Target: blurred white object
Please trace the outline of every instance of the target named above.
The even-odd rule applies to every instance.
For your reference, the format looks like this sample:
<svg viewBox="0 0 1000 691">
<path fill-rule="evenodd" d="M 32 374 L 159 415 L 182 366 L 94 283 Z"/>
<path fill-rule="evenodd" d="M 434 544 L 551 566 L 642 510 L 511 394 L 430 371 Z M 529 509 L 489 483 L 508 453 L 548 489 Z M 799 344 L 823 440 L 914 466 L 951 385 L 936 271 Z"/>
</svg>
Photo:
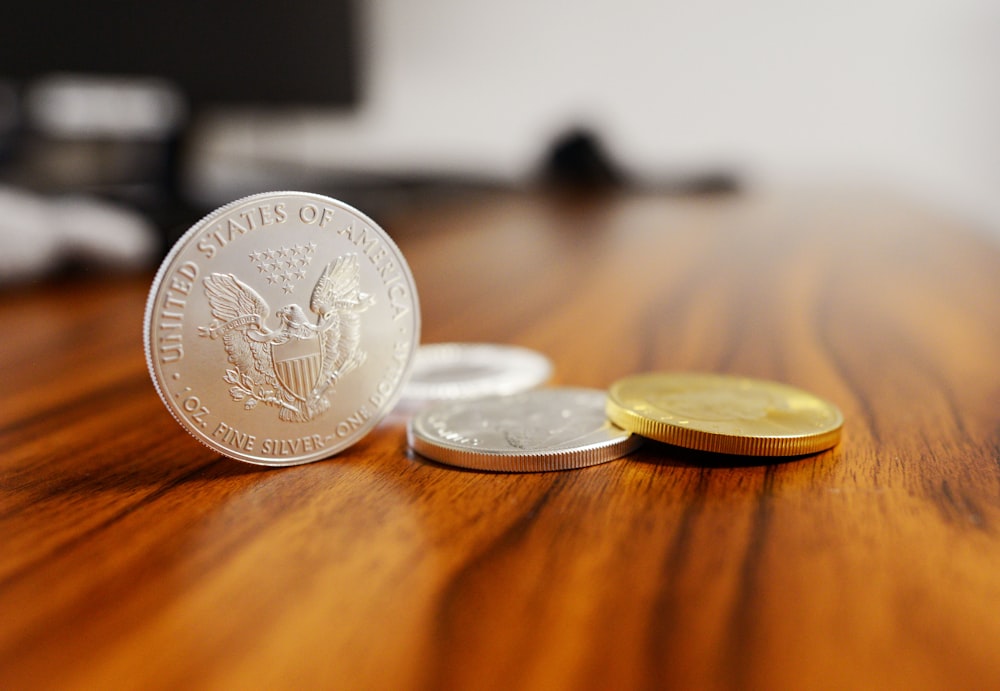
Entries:
<svg viewBox="0 0 1000 691">
<path fill-rule="evenodd" d="M 154 226 L 141 215 L 110 203 L 87 197 L 69 197 L 50 200 L 28 192 L 8 187 L 0 187 L 0 284 L 7 284 L 39 277 L 71 261 L 118 270 L 134 269 L 148 265 L 157 251 L 157 236 Z"/>
<path fill-rule="evenodd" d="M 152 78 L 121 77 L 117 78 L 64 74 L 43 78 L 31 86 L 26 97 L 26 105 L 33 125 L 48 136 L 75 138 L 105 137 L 113 140 L 130 139 L 160 139 L 178 129 L 186 119 L 187 111 L 185 101 L 177 89 L 164 80 Z"/>
<path fill-rule="evenodd" d="M 59 261 L 59 242 L 52 219 L 46 214 L 44 203 L 37 197 L 8 188 L 0 188 L 0 282 L 6 283 L 22 280 L 45 272 Z"/>
</svg>

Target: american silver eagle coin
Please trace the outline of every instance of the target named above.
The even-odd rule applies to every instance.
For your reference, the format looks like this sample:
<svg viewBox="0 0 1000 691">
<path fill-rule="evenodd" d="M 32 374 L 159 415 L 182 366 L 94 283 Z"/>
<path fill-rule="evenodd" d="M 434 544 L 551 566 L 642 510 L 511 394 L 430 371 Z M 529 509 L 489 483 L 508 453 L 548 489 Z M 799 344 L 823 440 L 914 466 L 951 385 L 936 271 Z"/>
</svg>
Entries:
<svg viewBox="0 0 1000 691">
<path fill-rule="evenodd" d="M 361 439 L 393 408 L 404 387 L 419 340 L 420 318 L 416 287 L 406 261 L 395 243 L 373 220 L 347 204 L 321 195 L 297 192 L 273 192 L 243 198 L 214 211 L 192 227 L 171 249 L 155 276 L 145 310 L 144 333 L 146 359 L 154 385 L 169 412 L 192 436 L 218 452 L 248 463 L 275 466 L 302 464 L 335 455 Z"/>
<path fill-rule="evenodd" d="M 549 388 L 532 390 L 513 395 L 437 403 L 411 418 L 407 431 L 408 443 L 415 452 L 440 463 L 473 470 L 500 472 L 539 472 L 583 468 L 617 459 L 629 453 L 640 445 L 642 438 L 611 423 L 604 413 L 606 393 L 598 390 L 579 388 Z"/>
</svg>

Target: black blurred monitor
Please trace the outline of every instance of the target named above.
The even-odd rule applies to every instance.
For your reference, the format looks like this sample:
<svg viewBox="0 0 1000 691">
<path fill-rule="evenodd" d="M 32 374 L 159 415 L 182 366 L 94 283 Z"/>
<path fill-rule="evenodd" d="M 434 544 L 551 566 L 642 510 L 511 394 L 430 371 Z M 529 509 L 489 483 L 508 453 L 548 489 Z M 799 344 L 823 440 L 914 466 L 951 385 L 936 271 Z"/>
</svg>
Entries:
<svg viewBox="0 0 1000 691">
<path fill-rule="evenodd" d="M 358 99 L 357 9 L 354 0 L 205 0 L 199 3 L 183 0 L 5 0 L 0 5 L 0 76 L 21 86 L 38 77 L 56 73 L 108 76 L 162 77 L 174 84 L 195 109 L 202 105 L 283 105 L 352 106 Z"/>
</svg>

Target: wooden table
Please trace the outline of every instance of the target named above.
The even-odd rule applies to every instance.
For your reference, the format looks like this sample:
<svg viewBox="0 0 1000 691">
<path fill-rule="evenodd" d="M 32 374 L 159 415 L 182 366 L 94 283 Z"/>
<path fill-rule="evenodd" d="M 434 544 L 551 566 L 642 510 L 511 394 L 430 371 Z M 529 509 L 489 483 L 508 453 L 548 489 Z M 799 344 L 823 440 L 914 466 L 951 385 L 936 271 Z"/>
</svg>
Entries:
<svg viewBox="0 0 1000 691">
<path fill-rule="evenodd" d="M 649 442 L 627 459 L 577 471 L 520 475 L 464 472 L 426 462 L 406 451 L 403 413 L 395 413 L 363 441 L 335 458 L 299 467 L 264 469 L 221 458 L 189 437 L 167 414 L 148 379 L 141 348 L 141 318 L 150 277 L 68 281 L 0 294 L 0 689 L 1000 689 L 1000 251 L 995 243 L 907 203 L 860 194 L 802 194 L 694 199 L 618 195 L 572 198 L 539 194 L 491 194 L 418 205 L 383 220 L 411 263 L 422 301 L 424 341 L 500 341 L 535 348 L 555 361 L 554 384 L 604 387 L 625 374 L 654 370 L 730 372 L 789 382 L 837 402 L 846 416 L 844 440 L 832 451 L 782 462 L 703 455 Z"/>
</svg>

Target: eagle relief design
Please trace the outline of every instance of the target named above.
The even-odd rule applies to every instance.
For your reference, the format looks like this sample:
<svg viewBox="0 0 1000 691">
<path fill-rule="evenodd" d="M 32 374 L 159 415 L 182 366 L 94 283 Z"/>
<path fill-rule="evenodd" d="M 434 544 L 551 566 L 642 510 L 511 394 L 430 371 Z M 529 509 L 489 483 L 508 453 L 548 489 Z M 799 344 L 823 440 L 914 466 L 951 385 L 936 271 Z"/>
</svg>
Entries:
<svg viewBox="0 0 1000 691">
<path fill-rule="evenodd" d="M 366 355 L 360 348 L 361 314 L 374 303 L 374 296 L 361 292 L 358 256 L 352 253 L 340 257 L 326 267 L 313 288 L 309 306 L 316 319 L 314 324 L 298 304 L 290 304 L 277 310 L 278 325 L 275 331 L 267 325 L 269 306 L 255 290 L 232 274 L 214 273 L 204 279 L 204 287 L 214 320 L 210 325 L 197 328 L 200 336 L 222 340 L 230 365 L 222 379 L 231 386 L 229 392 L 234 401 L 242 401 L 248 411 L 260 403 L 278 408 L 280 420 L 303 422 L 314 419 L 330 407 L 329 397 L 338 381 L 365 361 Z"/>
</svg>

